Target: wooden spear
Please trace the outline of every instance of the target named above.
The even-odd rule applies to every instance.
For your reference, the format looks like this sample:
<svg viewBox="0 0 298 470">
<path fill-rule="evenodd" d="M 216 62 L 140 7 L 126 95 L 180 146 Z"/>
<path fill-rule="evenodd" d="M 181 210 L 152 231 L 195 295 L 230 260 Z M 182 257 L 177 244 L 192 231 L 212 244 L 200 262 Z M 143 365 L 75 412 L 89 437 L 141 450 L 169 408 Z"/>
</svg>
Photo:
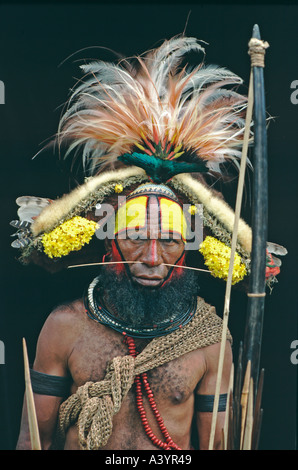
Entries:
<svg viewBox="0 0 298 470">
<path fill-rule="evenodd" d="M 246 423 L 247 415 L 247 410 L 249 398 L 250 385 L 251 375 L 251 365 L 250 361 L 248 361 L 244 381 L 241 397 L 241 421 L 240 442 L 240 449 L 244 448 L 243 447 L 244 436 Z"/>
<path fill-rule="evenodd" d="M 254 414 L 253 428 L 252 435 L 252 450 L 257 450 L 259 441 L 262 418 L 263 411 L 261 408 L 262 394 L 263 390 L 264 374 L 264 369 L 262 369 L 260 373 L 259 381 L 258 386 L 255 403 Z"/>
<path fill-rule="evenodd" d="M 253 405 L 254 399 L 253 384 L 253 380 L 254 379 L 250 378 L 249 388 L 248 399 L 246 414 L 246 419 L 244 432 L 244 436 L 242 450 L 251 450 L 252 442 L 253 417 Z"/>
<path fill-rule="evenodd" d="M 39 432 L 36 414 L 34 399 L 31 382 L 27 349 L 25 338 L 23 338 L 23 349 L 24 363 L 25 385 L 25 392 L 27 408 L 27 411 L 29 427 L 31 443 L 32 450 L 42 450 L 41 447 Z"/>
<path fill-rule="evenodd" d="M 240 440 L 241 418 L 241 391 L 243 376 L 242 365 L 243 345 L 241 341 L 239 348 L 237 368 L 234 387 L 234 398 L 233 405 L 234 415 L 233 422 L 234 422 L 233 426 L 234 432 L 233 439 L 234 445 L 233 443 L 235 449 L 240 449 Z"/>
<path fill-rule="evenodd" d="M 231 426 L 230 412 L 227 411 L 230 410 L 231 397 L 233 397 L 233 393 L 234 375 L 234 364 L 232 364 L 230 376 L 229 388 L 227 396 L 227 405 L 226 407 L 227 409 L 225 417 L 225 421 L 223 431 L 224 440 L 223 444 L 224 446 L 224 450 L 227 450 L 228 444 L 228 439 L 229 433 L 233 432 L 232 431 Z"/>
</svg>

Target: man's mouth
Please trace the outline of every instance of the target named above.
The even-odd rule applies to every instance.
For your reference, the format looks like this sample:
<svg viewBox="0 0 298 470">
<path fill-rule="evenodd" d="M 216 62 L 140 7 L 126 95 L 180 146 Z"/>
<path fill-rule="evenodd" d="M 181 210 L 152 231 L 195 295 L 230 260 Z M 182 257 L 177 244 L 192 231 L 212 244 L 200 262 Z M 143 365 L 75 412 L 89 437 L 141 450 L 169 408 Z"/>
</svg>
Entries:
<svg viewBox="0 0 298 470">
<path fill-rule="evenodd" d="M 154 276 L 156 277 L 142 276 L 132 276 L 133 281 L 144 286 L 149 287 L 156 287 L 162 284 L 164 279 L 160 277 Z"/>
</svg>

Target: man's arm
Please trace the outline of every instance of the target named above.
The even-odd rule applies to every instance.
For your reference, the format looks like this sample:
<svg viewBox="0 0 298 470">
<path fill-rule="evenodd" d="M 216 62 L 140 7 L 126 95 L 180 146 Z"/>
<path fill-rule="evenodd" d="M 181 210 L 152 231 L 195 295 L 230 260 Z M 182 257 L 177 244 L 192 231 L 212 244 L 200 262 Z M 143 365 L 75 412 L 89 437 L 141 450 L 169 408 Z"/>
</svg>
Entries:
<svg viewBox="0 0 298 470">
<path fill-rule="evenodd" d="M 53 376 L 63 377 L 67 377 L 68 373 L 68 359 L 73 341 L 73 335 L 71 325 L 73 311 L 69 306 L 64 306 L 58 308 L 50 314 L 43 327 L 39 336 L 33 368 L 36 371 Z M 58 413 L 63 397 L 40 394 L 34 393 L 34 398 L 41 443 L 42 449 L 47 451 L 51 446 L 57 420 Z M 26 400 L 24 400 L 20 431 L 17 446 L 17 450 L 30 450 L 31 446 L 26 405 Z"/>
<path fill-rule="evenodd" d="M 206 371 L 197 389 L 197 395 L 202 396 L 210 395 L 214 397 L 216 388 L 217 372 L 220 349 L 220 342 L 206 348 Z M 200 451 L 209 449 L 209 441 L 212 419 L 212 412 L 204 411 L 196 411 Z M 227 341 L 225 349 L 225 354 L 221 385 L 220 394 L 224 394 L 228 393 L 229 382 L 232 363 L 232 353 L 230 341 Z M 222 429 L 224 428 L 225 412 L 219 411 L 217 415 L 217 421 L 214 440 L 214 450 L 220 449 L 221 443 Z"/>
</svg>

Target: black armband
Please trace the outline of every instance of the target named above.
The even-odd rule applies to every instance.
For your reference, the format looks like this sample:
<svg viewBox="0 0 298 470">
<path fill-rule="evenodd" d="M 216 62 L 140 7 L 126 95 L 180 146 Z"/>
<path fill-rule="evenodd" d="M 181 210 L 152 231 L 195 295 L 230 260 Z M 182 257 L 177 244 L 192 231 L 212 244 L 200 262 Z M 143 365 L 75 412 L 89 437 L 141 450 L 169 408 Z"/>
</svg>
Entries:
<svg viewBox="0 0 298 470">
<path fill-rule="evenodd" d="M 195 406 L 196 411 L 199 412 L 213 412 L 214 400 L 214 395 L 196 395 Z M 221 394 L 220 396 L 219 394 L 218 412 L 225 411 L 226 411 L 227 395 L 228 394 Z"/>
<path fill-rule="evenodd" d="M 43 373 L 30 369 L 30 373 L 32 389 L 34 393 L 44 395 L 54 396 L 61 397 L 65 397 L 69 395 L 71 380 L 69 377 L 62 377 L 58 376 L 50 375 Z"/>
</svg>

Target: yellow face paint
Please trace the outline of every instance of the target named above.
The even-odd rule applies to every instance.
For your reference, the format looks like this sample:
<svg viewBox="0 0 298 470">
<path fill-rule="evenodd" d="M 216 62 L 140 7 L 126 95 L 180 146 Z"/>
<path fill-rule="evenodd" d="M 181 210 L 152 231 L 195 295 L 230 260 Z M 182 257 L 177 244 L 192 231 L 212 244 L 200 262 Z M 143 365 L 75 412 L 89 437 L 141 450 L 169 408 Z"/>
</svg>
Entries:
<svg viewBox="0 0 298 470">
<path fill-rule="evenodd" d="M 177 203 L 169 199 L 165 198 L 160 198 L 160 211 L 161 215 L 160 219 L 161 227 L 161 234 L 167 233 L 180 235 L 183 241 L 186 241 L 186 237 L 187 229 L 186 220 L 183 213 L 181 206 Z"/>
<path fill-rule="evenodd" d="M 119 234 L 134 229 L 132 230 L 148 229 L 148 214 L 149 198 L 152 196 L 143 195 L 145 196 L 137 196 L 126 201 L 119 209 L 116 215 L 115 226 L 115 234 Z M 163 237 L 170 235 L 176 236 L 186 242 L 187 224 L 181 206 L 176 202 L 165 197 L 158 197 L 160 213 L 160 232 Z"/>
<path fill-rule="evenodd" d="M 127 201 L 118 210 L 116 215 L 115 224 L 115 234 L 117 234 L 130 229 L 138 229 L 145 228 L 147 219 L 147 206 L 148 196 L 140 196 Z"/>
</svg>

